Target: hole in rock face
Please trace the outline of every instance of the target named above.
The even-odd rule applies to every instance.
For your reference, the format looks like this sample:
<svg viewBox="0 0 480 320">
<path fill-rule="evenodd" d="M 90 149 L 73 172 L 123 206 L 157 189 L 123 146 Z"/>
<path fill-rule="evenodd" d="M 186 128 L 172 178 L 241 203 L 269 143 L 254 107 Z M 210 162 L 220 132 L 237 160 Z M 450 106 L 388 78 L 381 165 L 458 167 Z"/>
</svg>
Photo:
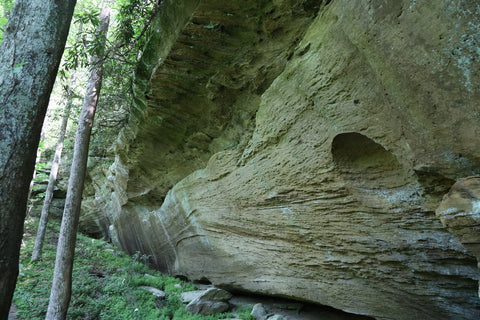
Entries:
<svg viewBox="0 0 480 320">
<path fill-rule="evenodd" d="M 332 153 L 335 164 L 344 177 L 358 185 L 373 189 L 381 187 L 390 187 L 396 185 L 401 185 L 405 183 L 405 174 L 403 168 L 392 154 L 379 144 L 361 134 L 355 133 L 346 133 L 337 135 L 334 139 L 332 145 Z"/>
<path fill-rule="evenodd" d="M 450 189 L 455 182 L 455 180 L 447 178 L 440 174 L 436 172 L 421 171 L 417 170 L 416 173 L 419 182 L 423 188 L 424 193 L 432 198 L 436 205 L 440 202 L 442 198 Z"/>
<path fill-rule="evenodd" d="M 194 283 L 204 285 L 210 285 L 212 284 L 210 280 L 207 278 L 206 277 L 202 277 L 202 278 L 193 281 Z"/>
<path fill-rule="evenodd" d="M 371 139 L 359 133 L 353 132 L 336 135 L 333 141 L 331 150 L 334 162 L 340 174 L 344 179 L 349 190 L 357 199 L 369 207 L 376 208 L 390 208 L 402 206 L 407 203 L 412 202 L 416 200 L 416 188 L 410 175 L 397 160 L 394 155 L 382 146 Z"/>
</svg>

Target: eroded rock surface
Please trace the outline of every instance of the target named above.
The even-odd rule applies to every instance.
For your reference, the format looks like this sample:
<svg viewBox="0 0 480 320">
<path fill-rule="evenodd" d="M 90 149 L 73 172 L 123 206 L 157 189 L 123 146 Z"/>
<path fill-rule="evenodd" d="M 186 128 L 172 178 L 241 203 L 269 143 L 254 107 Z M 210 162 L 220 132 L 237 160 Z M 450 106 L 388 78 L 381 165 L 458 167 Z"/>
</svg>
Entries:
<svg viewBox="0 0 480 320">
<path fill-rule="evenodd" d="M 480 263 L 480 176 L 473 176 L 460 179 L 454 184 L 447 195 L 446 194 L 436 212 L 442 223 L 452 234 L 456 236 L 468 251 L 475 255 Z"/>
<path fill-rule="evenodd" d="M 111 239 L 130 253 L 140 251 L 153 257 L 151 262 L 164 271 L 194 280 L 207 279 L 217 287 L 286 297 L 327 305 L 352 313 L 367 315 L 380 319 L 479 319 L 480 303 L 477 294 L 478 267 L 475 257 L 437 218 L 434 211 L 455 180 L 480 173 L 480 114 L 479 61 L 480 13 L 477 1 L 345 1 L 200 1 L 164 1 L 163 15 L 153 24 L 150 44 L 137 74 L 135 119 L 119 138 L 116 158 L 104 181 L 98 182 L 95 203 L 89 213 L 96 213 Z"/>
</svg>

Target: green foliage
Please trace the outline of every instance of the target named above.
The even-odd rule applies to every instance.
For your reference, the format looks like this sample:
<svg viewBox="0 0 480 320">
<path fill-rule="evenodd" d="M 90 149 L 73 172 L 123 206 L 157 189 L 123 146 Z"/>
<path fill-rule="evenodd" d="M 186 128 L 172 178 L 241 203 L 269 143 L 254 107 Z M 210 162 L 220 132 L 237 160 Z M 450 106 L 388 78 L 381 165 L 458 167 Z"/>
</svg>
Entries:
<svg viewBox="0 0 480 320">
<path fill-rule="evenodd" d="M 255 316 L 254 316 L 251 314 L 253 306 L 245 306 L 237 311 L 237 315 L 236 317 L 241 319 L 248 320 L 255 320 Z"/>
<path fill-rule="evenodd" d="M 8 19 L 4 18 L 0 18 L 0 43 L 3 39 L 4 28 L 6 24 L 8 21 Z"/>
<path fill-rule="evenodd" d="M 138 253 L 131 257 L 122 252 L 117 250 L 107 242 L 78 235 L 73 275 L 73 292 L 67 318 L 72 319 L 91 319 L 114 320 L 120 319 L 191 320 L 213 320 L 234 317 L 228 313 L 209 316 L 192 315 L 185 311 L 183 304 L 180 299 L 180 292 L 194 290 L 193 286 L 176 278 L 165 275 L 149 268 L 144 264 L 149 257 Z M 30 217 L 26 222 L 25 229 L 24 244 L 21 251 L 20 272 L 14 297 L 14 302 L 18 309 L 17 315 L 18 319 L 45 319 L 52 277 L 52 272 L 55 261 L 56 244 L 59 227 L 58 223 L 52 222 L 47 226 L 47 230 L 42 260 L 31 263 L 30 259 L 33 248 L 37 221 Z M 163 290 L 167 296 L 165 300 L 160 300 L 147 291 L 140 287 L 149 286 Z"/>
<path fill-rule="evenodd" d="M 90 142 L 90 156 L 101 157 L 108 157 L 112 154 L 117 136 L 120 131 L 128 122 L 133 100 L 133 93 L 132 86 L 134 73 L 146 39 L 151 21 L 160 9 L 160 0 L 116 0 L 113 9 L 110 30 L 108 34 L 107 45 L 103 62 L 103 82 Z M 90 67 L 90 57 L 98 52 L 99 39 L 95 35 L 95 30 L 99 22 L 99 14 L 100 8 L 97 0 L 79 0 L 77 4 L 72 25 L 65 52 L 61 71 L 62 81 L 58 81 L 60 87 L 70 82 L 70 75 L 74 70 L 78 71 L 76 84 L 80 90 L 74 88 L 74 96 L 83 98 L 85 85 Z M 76 124 L 69 128 L 65 142 L 65 154 L 71 153 L 73 149 L 73 140 Z M 49 112 L 49 118 L 53 122 L 61 122 L 60 111 Z M 58 103 L 52 103 L 50 107 L 55 108 L 60 101 L 68 99 L 68 97 L 61 99 L 61 89 L 55 89 Z M 46 130 L 49 139 L 48 144 L 52 149 L 55 143 L 51 130 Z M 79 106 L 72 115 L 73 123 L 78 119 Z M 73 104 L 78 106 L 82 103 L 79 99 Z"/>
<path fill-rule="evenodd" d="M 95 36 L 95 30 L 99 23 L 99 9 L 95 4 L 89 3 L 86 1 L 81 1 L 74 12 L 73 23 L 77 28 L 73 27 L 73 31 L 68 38 L 65 53 L 63 68 L 67 70 L 75 70 L 79 68 L 86 68 L 89 64 L 89 57 L 93 55 L 96 51 L 96 47 L 98 42 Z"/>
<path fill-rule="evenodd" d="M 38 172 L 33 180 L 33 181 L 38 182 L 47 182 L 49 177 L 45 172 Z M 45 164 L 41 164 L 41 166 L 39 165 L 38 167 L 42 167 L 46 168 L 46 166 Z M 38 190 L 38 186 L 39 185 L 34 185 L 35 188 L 37 188 L 33 190 Z"/>
<path fill-rule="evenodd" d="M 3 37 L 4 29 L 8 21 L 8 18 L 11 10 L 13 6 L 14 0 L 0 0 L 0 14 L 3 14 L 0 18 L 0 43 L 3 39 Z"/>
<path fill-rule="evenodd" d="M 19 73 L 23 68 L 23 66 L 27 63 L 25 62 L 20 62 L 22 63 L 15 64 L 13 68 L 13 73 Z"/>
<path fill-rule="evenodd" d="M 40 162 L 36 162 L 35 167 L 35 175 L 32 180 L 30 197 L 28 200 L 28 206 L 29 210 L 34 206 L 41 204 L 46 194 L 45 190 L 48 183 L 49 177 L 49 167 L 47 164 Z M 41 141 L 38 148 L 40 154 L 42 152 L 45 150 L 44 145 Z"/>
<path fill-rule="evenodd" d="M 20 73 L 23 68 L 23 66 L 27 63 L 23 62 L 21 63 L 15 64 L 13 67 L 4 69 L 0 72 L 7 72 Z M 0 29 L 0 42 L 2 38 L 1 37 L 3 34 Z"/>
<path fill-rule="evenodd" d="M 74 19 L 74 23 L 80 23 L 84 25 L 92 24 L 91 25 L 95 28 L 98 26 L 99 22 L 99 15 L 100 11 L 95 7 L 88 7 L 80 11 L 76 11 L 75 14 Z"/>
<path fill-rule="evenodd" d="M 116 39 L 121 43 L 129 44 L 130 43 L 135 42 L 135 39 L 139 38 L 145 26 L 149 24 L 148 20 L 152 18 L 152 14 L 154 13 L 155 7 L 159 5 L 160 1 L 154 0 L 124 0 L 118 2 L 117 8 L 118 12 L 118 23 L 115 34 Z"/>
</svg>

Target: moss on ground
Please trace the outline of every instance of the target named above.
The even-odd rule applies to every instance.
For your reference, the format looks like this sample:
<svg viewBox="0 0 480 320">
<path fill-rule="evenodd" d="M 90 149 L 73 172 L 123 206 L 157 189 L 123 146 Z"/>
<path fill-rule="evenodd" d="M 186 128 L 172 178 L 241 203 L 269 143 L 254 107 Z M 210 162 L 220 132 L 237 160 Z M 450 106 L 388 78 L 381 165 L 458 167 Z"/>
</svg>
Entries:
<svg viewBox="0 0 480 320">
<path fill-rule="evenodd" d="M 151 269 L 141 262 L 147 259 L 138 254 L 131 257 L 102 240 L 92 239 L 78 234 L 73 275 L 73 291 L 72 298 L 68 312 L 68 319 L 140 319 L 144 320 L 149 319 L 163 320 L 169 319 L 204 320 L 234 317 L 230 314 L 220 314 L 209 316 L 192 315 L 186 312 L 180 297 L 180 292 L 189 291 L 196 289 L 190 284 Z M 30 262 L 31 255 L 33 248 L 38 220 L 34 218 L 28 218 L 25 224 L 25 231 L 20 260 L 20 271 L 14 297 L 14 303 L 18 309 L 16 318 L 25 320 L 34 319 L 44 319 L 48 304 L 55 259 L 57 238 L 59 231 L 59 222 L 50 222 L 48 227 L 41 261 Z M 159 299 L 141 287 L 150 286 L 162 290 L 166 293 L 166 299 Z"/>
</svg>

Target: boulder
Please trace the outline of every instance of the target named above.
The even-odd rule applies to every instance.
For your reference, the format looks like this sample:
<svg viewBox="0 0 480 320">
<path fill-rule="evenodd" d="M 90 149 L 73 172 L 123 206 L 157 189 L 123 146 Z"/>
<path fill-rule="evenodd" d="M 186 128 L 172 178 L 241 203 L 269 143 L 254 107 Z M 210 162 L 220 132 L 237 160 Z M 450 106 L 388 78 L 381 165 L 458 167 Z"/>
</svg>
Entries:
<svg viewBox="0 0 480 320">
<path fill-rule="evenodd" d="M 199 295 L 198 299 L 213 301 L 227 301 L 231 299 L 232 298 L 232 294 L 228 291 L 216 288 L 209 288 L 203 292 Z"/>
<path fill-rule="evenodd" d="M 191 313 L 194 314 L 209 315 L 219 313 L 227 312 L 230 308 L 228 301 L 232 296 L 231 293 L 221 289 L 215 288 L 210 288 L 203 292 L 194 299 L 186 306 L 186 310 Z"/>
<path fill-rule="evenodd" d="M 251 314 L 256 320 L 263 320 L 267 319 L 268 315 L 264 307 L 261 303 L 258 303 L 254 305 L 252 309 Z"/>
<path fill-rule="evenodd" d="M 194 300 L 187 305 L 186 308 L 187 311 L 193 314 L 200 314 L 205 316 L 213 314 L 222 313 L 228 311 L 230 307 L 228 303 L 224 302 L 214 301 L 198 300 Z"/>
<path fill-rule="evenodd" d="M 183 303 L 188 303 L 194 300 L 202 295 L 205 291 L 206 290 L 193 290 L 195 291 L 182 292 L 181 295 L 181 299 Z"/>
<path fill-rule="evenodd" d="M 437 209 L 436 214 L 449 232 L 453 234 L 472 255 L 476 256 L 479 268 L 480 268 L 480 176 L 472 176 L 464 178 L 458 180 L 444 197 L 441 203 Z M 480 279 L 479 282 L 479 289 L 478 294 L 480 299 Z"/>
<path fill-rule="evenodd" d="M 458 238 L 465 248 L 480 260 L 480 176 L 473 176 L 464 178 L 458 180 L 444 197 L 436 212 L 437 217 L 439 217 L 443 225 L 454 235 Z"/>
</svg>

